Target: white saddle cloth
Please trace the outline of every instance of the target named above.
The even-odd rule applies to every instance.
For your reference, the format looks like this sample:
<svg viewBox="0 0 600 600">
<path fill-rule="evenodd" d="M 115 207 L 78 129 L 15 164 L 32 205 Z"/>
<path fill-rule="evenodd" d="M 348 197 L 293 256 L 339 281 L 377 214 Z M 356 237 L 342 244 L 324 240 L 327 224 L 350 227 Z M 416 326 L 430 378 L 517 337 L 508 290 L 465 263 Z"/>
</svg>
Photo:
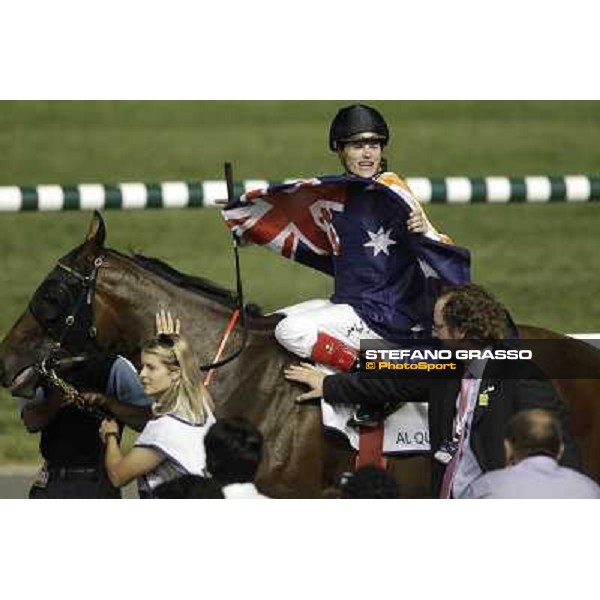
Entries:
<svg viewBox="0 0 600 600">
<path fill-rule="evenodd" d="M 395 412 L 386 418 L 384 425 L 384 434 L 383 453 L 388 454 L 397 454 L 430 451 L 430 446 L 428 424 L 428 405 L 424 403 L 406 403 Z M 323 426 L 339 431 L 345 435 L 354 449 L 359 450 L 359 434 L 356 429 L 348 426 L 347 422 L 352 416 L 355 410 L 354 406 L 340 405 L 333 406 L 322 400 Z"/>
</svg>

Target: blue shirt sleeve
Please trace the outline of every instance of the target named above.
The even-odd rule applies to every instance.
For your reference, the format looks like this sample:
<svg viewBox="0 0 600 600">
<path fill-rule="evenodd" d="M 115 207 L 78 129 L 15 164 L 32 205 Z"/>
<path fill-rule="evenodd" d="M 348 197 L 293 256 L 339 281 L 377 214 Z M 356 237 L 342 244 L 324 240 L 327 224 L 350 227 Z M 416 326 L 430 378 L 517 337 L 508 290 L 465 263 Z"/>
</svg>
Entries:
<svg viewBox="0 0 600 600">
<path fill-rule="evenodd" d="M 107 395 L 116 397 L 122 403 L 141 407 L 146 406 L 150 406 L 153 402 L 151 398 L 145 394 L 139 376 L 132 363 L 124 357 L 118 356 L 114 362 L 110 370 L 106 392 Z"/>
</svg>

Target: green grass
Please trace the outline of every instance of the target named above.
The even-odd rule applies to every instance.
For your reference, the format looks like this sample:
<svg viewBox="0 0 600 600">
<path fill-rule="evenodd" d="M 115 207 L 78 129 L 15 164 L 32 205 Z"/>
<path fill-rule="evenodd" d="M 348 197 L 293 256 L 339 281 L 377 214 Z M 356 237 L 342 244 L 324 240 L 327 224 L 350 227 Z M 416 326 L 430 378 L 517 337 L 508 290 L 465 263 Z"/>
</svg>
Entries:
<svg viewBox="0 0 600 600">
<path fill-rule="evenodd" d="M 88 181 L 158 180 L 220 177 L 223 160 L 233 160 L 239 178 L 264 177 L 269 179 L 336 171 L 338 161 L 327 150 L 327 129 L 340 101 L 298 102 L 282 101 L 246 102 L 4 102 L 0 103 L 0 155 L 4 158 L 0 184 L 57 183 Z M 388 153 L 392 167 L 404 174 L 428 176 L 590 172 L 598 170 L 600 162 L 600 103 L 592 102 L 433 102 L 373 102 L 383 111 L 392 129 L 392 143 Z"/>
<path fill-rule="evenodd" d="M 220 178 L 223 160 L 233 160 L 237 178 L 278 178 L 338 171 L 337 161 L 326 149 L 327 125 L 339 102 L 165 102 L 85 103 L 1 102 L 0 107 L 0 185 L 18 184 L 212 179 Z M 561 331 L 600 331 L 600 283 L 599 204 L 579 205 L 554 204 L 546 205 L 515 205 L 429 206 L 428 211 L 435 224 L 473 252 L 475 280 L 489 287 L 509 306 L 517 320 Z M 390 121 L 394 137 L 388 154 L 395 169 L 410 176 L 562 174 L 598 172 L 600 163 L 600 104 L 596 102 L 375 102 Z M 229 239 L 216 210 L 106 212 L 107 244 L 123 251 L 130 249 L 163 258 L 184 271 L 200 274 L 233 288 L 234 278 Z M 5 334 L 24 309 L 35 288 L 59 257 L 84 239 L 90 213 L 0 214 L 0 336 Z M 242 260 L 246 297 L 270 309 L 312 297 L 328 296 L 331 287 L 328 278 L 257 248 L 244 248 Z M 37 436 L 27 435 L 18 422 L 13 401 L 0 393 L 0 462 L 25 462 L 37 459 Z"/>
</svg>

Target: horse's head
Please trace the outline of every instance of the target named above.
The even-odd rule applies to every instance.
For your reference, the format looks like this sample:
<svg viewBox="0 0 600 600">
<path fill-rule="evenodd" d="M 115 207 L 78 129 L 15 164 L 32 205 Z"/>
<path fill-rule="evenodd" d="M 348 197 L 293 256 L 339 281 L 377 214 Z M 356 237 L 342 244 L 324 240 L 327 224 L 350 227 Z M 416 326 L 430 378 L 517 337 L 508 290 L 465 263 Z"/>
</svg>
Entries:
<svg viewBox="0 0 600 600">
<path fill-rule="evenodd" d="M 84 242 L 59 260 L 53 270 L 44 280 L 35 292 L 27 308 L 0 344 L 0 383 L 11 390 L 13 394 L 28 396 L 32 394 L 39 377 L 38 369 L 45 360 L 63 355 L 81 353 L 96 347 L 96 336 L 93 303 L 97 274 L 103 260 L 104 251 L 105 225 L 100 214 L 95 212 Z"/>
</svg>

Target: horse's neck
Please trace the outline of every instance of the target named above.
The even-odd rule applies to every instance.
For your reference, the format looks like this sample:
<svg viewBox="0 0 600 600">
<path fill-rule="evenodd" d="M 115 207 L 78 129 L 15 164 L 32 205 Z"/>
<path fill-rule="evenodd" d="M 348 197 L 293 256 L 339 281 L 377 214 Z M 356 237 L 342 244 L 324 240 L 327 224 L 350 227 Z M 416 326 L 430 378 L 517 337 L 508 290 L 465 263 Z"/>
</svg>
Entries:
<svg viewBox="0 0 600 600">
<path fill-rule="evenodd" d="M 191 341 L 194 348 L 200 355 L 210 354 L 218 343 L 224 329 L 233 312 L 231 308 L 222 305 L 197 293 L 181 288 L 135 265 L 124 263 L 117 268 L 108 271 L 99 278 L 96 293 L 112 330 L 118 341 L 112 341 L 117 346 L 124 345 L 128 348 L 135 348 L 155 334 L 155 316 L 157 311 L 164 309 L 181 320 L 181 332 Z"/>
</svg>

